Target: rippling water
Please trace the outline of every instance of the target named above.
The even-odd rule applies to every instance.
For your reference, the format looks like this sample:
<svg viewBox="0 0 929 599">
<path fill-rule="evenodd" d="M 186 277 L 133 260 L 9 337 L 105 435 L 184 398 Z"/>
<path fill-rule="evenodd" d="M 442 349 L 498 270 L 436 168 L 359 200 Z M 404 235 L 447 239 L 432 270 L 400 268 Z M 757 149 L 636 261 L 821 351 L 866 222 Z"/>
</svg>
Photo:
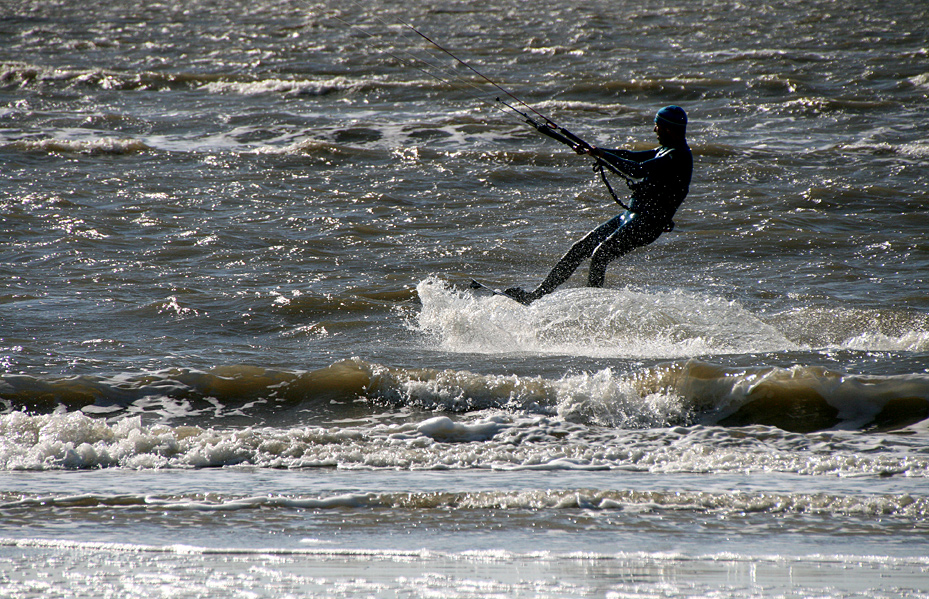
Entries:
<svg viewBox="0 0 929 599">
<path fill-rule="evenodd" d="M 0 7 L 0 217 L 5 231 L 0 248 L 0 558 L 4 596 L 240 596 L 700 596 L 926 597 L 926 479 L 929 474 L 929 221 L 927 8 L 921 4 L 790 0 L 767 6 L 734 2 L 458 2 L 418 6 L 389 2 L 65 2 L 14 0 Z M 563 289 L 527 307 L 466 289 L 471 277 L 499 287 L 536 284 L 574 240 L 618 211 L 585 159 L 539 135 L 494 100 L 502 93 L 425 41 L 406 25 L 412 24 L 539 111 L 598 146 L 655 147 L 650 121 L 659 107 L 676 103 L 688 110 L 696 175 L 673 232 L 610 265 L 605 289 L 584 289 L 586 265 Z"/>
</svg>

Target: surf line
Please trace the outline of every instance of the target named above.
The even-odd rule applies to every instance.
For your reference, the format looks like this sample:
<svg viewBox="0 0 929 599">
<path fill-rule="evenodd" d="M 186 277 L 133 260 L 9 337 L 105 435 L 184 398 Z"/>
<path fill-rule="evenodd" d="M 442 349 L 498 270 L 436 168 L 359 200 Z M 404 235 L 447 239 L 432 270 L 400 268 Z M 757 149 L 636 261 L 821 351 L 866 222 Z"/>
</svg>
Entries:
<svg viewBox="0 0 929 599">
<path fill-rule="evenodd" d="M 568 146 L 579 155 L 588 154 L 593 146 L 533 107 L 502 86 L 485 75 L 444 46 L 440 44 L 410 23 L 398 17 L 394 17 L 396 23 L 413 32 L 427 42 L 475 74 L 525 110 L 521 110 L 498 96 L 493 103 L 482 95 L 466 92 L 472 97 L 502 111 L 510 116 L 516 116 L 542 134 Z M 429 61 L 407 50 L 402 51 L 414 61 L 407 60 L 387 50 L 377 50 L 432 77 L 445 84 L 456 87 L 452 81 L 436 74 L 430 69 L 437 70 L 470 88 L 483 92 L 482 88 L 454 73 L 449 73 L 447 68 Z M 608 179 L 605 171 L 609 170 L 614 174 L 622 178 L 627 185 L 634 183 L 627 175 L 612 165 L 595 156 L 591 156 L 594 160 L 594 171 L 598 173 L 613 200 L 624 209 L 629 210 L 628 206 L 619 198 Z M 372 39 L 376 39 L 375 35 L 358 25 L 336 16 L 334 18 L 349 27 L 362 33 Z M 374 14 L 375 19 L 390 29 L 394 25 Z M 367 9 L 356 0 L 349 1 L 362 9 Z M 416 63 L 422 63 L 431 69 L 426 68 Z M 530 112 L 538 118 L 533 118 Z"/>
</svg>

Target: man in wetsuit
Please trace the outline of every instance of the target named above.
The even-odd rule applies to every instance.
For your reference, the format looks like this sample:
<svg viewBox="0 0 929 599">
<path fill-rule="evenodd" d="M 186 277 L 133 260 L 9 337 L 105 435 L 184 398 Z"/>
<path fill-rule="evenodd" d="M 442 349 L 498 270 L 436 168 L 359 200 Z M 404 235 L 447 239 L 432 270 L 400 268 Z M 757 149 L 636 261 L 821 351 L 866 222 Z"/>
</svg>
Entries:
<svg viewBox="0 0 929 599">
<path fill-rule="evenodd" d="M 661 146 L 652 150 L 635 152 L 622 149 L 608 150 L 592 147 L 586 152 L 606 162 L 638 182 L 630 183 L 631 197 L 628 210 L 594 229 L 570 248 L 540 285 L 534 291 L 526 291 L 518 287 L 509 288 L 504 293 L 526 305 L 553 291 L 570 277 L 584 259 L 591 258 L 588 280 L 588 287 L 603 287 L 607 265 L 613 260 L 635 249 L 652 243 L 664 232 L 673 229 L 672 217 L 688 193 L 693 164 L 691 151 L 685 139 L 687 119 L 685 111 L 677 106 L 667 106 L 656 113 L 654 130 Z"/>
</svg>

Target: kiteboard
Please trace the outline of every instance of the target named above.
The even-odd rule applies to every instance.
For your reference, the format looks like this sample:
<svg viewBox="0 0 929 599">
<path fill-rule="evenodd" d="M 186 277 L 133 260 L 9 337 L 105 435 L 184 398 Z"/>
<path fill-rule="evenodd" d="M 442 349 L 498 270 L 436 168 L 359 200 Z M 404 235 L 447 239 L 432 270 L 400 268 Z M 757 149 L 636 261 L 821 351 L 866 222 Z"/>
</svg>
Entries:
<svg viewBox="0 0 929 599">
<path fill-rule="evenodd" d="M 493 288 L 474 279 L 472 279 L 469 285 L 470 289 L 488 292 L 493 295 L 501 296 L 520 303 L 517 299 L 501 290 L 497 288 Z"/>
<path fill-rule="evenodd" d="M 494 295 L 497 295 L 505 297 L 509 297 L 502 290 L 488 286 L 474 279 L 471 279 L 469 286 L 470 289 L 475 290 L 480 290 L 488 292 Z"/>
</svg>

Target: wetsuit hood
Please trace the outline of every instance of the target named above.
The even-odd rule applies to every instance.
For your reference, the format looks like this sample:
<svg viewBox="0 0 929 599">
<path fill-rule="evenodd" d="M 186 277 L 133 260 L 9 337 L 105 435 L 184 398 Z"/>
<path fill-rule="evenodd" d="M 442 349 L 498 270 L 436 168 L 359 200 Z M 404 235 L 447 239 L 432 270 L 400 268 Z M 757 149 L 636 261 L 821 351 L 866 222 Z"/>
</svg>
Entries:
<svg viewBox="0 0 929 599">
<path fill-rule="evenodd" d="M 674 105 L 670 105 L 659 110 L 655 118 L 655 122 L 668 126 L 685 129 L 687 124 L 687 117 L 686 113 L 681 107 Z"/>
</svg>

